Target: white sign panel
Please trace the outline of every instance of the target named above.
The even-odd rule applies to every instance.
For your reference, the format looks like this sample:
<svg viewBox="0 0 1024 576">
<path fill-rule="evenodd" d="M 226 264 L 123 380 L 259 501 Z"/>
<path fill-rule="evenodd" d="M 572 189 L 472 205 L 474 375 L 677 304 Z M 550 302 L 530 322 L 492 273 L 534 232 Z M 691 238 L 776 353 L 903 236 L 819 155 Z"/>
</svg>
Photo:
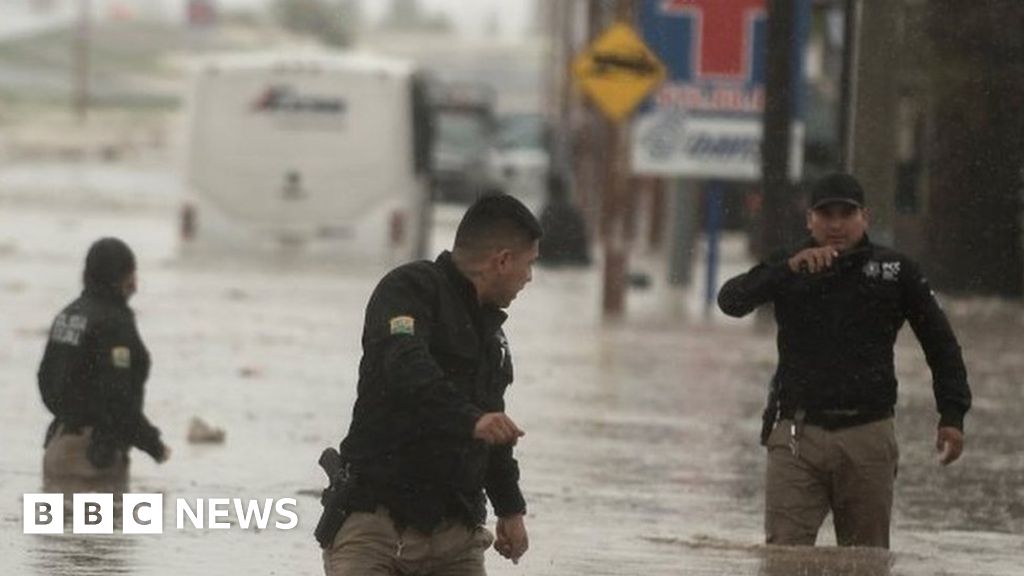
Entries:
<svg viewBox="0 0 1024 576">
<path fill-rule="evenodd" d="M 633 170 L 637 173 L 661 176 L 687 175 L 691 177 L 736 180 L 756 180 L 760 179 L 762 127 L 759 119 L 734 120 L 711 117 L 694 116 L 678 110 L 661 110 L 638 117 L 633 123 Z M 791 175 L 795 178 L 801 171 L 802 148 L 804 127 L 802 123 L 794 123 L 791 141 Z"/>
</svg>

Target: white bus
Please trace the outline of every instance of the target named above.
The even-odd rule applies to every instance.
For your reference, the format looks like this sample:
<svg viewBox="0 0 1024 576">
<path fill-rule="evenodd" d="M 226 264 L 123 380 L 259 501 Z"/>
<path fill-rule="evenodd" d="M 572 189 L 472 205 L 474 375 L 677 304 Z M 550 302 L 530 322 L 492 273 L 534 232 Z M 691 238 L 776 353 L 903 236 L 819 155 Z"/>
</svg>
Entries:
<svg viewBox="0 0 1024 576">
<path fill-rule="evenodd" d="M 185 175 L 187 196 L 181 215 L 183 255 L 284 252 L 290 256 L 313 255 L 344 262 L 355 261 L 391 264 L 422 256 L 425 249 L 429 206 L 430 124 L 424 82 L 414 66 L 404 61 L 356 52 L 314 53 L 292 54 L 243 54 L 218 56 L 202 61 L 195 70 L 187 107 Z"/>
</svg>

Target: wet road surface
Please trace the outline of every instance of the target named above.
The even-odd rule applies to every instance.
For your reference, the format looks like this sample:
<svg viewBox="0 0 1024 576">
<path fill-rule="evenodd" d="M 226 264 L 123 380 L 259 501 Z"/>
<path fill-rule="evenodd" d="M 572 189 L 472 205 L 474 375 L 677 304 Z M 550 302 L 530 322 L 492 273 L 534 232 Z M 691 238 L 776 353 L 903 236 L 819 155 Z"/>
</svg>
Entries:
<svg viewBox="0 0 1024 576">
<path fill-rule="evenodd" d="M 315 461 L 322 447 L 336 443 L 346 429 L 354 397 L 362 309 L 379 271 L 291 265 L 182 263 L 175 258 L 175 223 L 170 205 L 95 210 L 20 202 L 0 206 L 0 403 L 4 408 L 0 462 L 0 574 L 320 574 L 320 556 L 311 535 L 320 507 L 315 495 L 324 483 Z M 595 271 L 540 270 L 512 307 L 508 330 L 517 376 L 508 396 L 509 413 L 528 433 L 517 448 L 528 505 L 531 550 L 517 567 L 489 552 L 491 575 L 768 575 L 1020 576 L 1024 571 L 1024 458 L 1018 433 L 1024 414 L 1024 354 L 1018 346 L 1024 323 L 1022 306 L 994 301 L 947 302 L 963 344 L 976 400 L 967 422 L 967 452 L 953 468 L 939 467 L 933 449 L 936 416 L 926 364 L 909 330 L 902 335 L 897 356 L 901 387 L 897 422 L 901 456 L 893 529 L 893 551 L 765 548 L 761 543 L 764 455 L 757 442 L 764 388 L 775 364 L 773 333 L 719 317 L 685 320 L 659 311 L 663 302 L 652 294 L 632 293 L 630 318 L 613 326 L 599 321 L 599 278 Z M 147 393 L 147 411 L 175 451 L 170 462 L 159 467 L 140 452 L 133 453 L 132 492 L 163 492 L 166 498 L 297 498 L 300 521 L 296 530 L 175 530 L 172 505 L 165 508 L 165 532 L 158 536 L 24 536 L 21 529 L 21 494 L 39 491 L 43 432 L 49 421 L 36 391 L 35 372 L 51 316 L 77 293 L 82 255 L 91 239 L 108 234 L 120 235 L 136 248 L 140 261 L 140 293 L 132 302 L 155 363 Z M 190 445 L 184 440 L 193 415 L 228 431 L 224 445 Z M 452 217 L 439 219 L 439 239 L 450 235 Z M 818 543 L 835 543 L 827 525 Z"/>
</svg>

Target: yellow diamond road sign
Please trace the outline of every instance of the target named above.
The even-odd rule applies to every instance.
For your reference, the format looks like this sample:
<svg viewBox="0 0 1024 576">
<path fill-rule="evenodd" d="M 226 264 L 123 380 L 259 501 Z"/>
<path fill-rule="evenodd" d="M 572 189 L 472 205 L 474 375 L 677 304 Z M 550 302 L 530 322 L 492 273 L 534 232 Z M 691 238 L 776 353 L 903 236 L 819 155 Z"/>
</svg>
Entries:
<svg viewBox="0 0 1024 576">
<path fill-rule="evenodd" d="M 589 48 L 574 59 L 573 72 L 577 82 L 583 91 L 592 98 L 602 111 L 613 121 L 619 121 L 629 114 L 645 97 L 665 79 L 665 67 L 628 24 L 615 23 L 592 43 Z"/>
</svg>

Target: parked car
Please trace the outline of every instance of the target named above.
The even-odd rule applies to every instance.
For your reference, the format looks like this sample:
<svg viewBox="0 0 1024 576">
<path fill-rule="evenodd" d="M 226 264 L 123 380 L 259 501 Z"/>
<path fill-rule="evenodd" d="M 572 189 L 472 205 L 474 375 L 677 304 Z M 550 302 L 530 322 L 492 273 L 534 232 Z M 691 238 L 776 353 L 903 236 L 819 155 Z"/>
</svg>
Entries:
<svg viewBox="0 0 1024 576">
<path fill-rule="evenodd" d="M 545 203 L 547 192 L 547 177 L 551 162 L 549 148 L 549 132 L 547 123 L 542 115 L 531 113 L 517 113 L 500 116 L 497 121 L 497 132 L 496 143 L 490 163 L 495 179 L 504 191 L 517 197 L 525 203 L 537 214 Z"/>
<path fill-rule="evenodd" d="M 434 131 L 432 188 L 434 199 L 438 201 L 469 203 L 486 191 L 495 189 L 497 183 L 493 178 L 493 170 L 489 164 L 495 144 L 496 128 L 494 111 L 495 97 L 492 89 L 487 85 L 438 83 L 431 87 L 431 105 Z"/>
</svg>

